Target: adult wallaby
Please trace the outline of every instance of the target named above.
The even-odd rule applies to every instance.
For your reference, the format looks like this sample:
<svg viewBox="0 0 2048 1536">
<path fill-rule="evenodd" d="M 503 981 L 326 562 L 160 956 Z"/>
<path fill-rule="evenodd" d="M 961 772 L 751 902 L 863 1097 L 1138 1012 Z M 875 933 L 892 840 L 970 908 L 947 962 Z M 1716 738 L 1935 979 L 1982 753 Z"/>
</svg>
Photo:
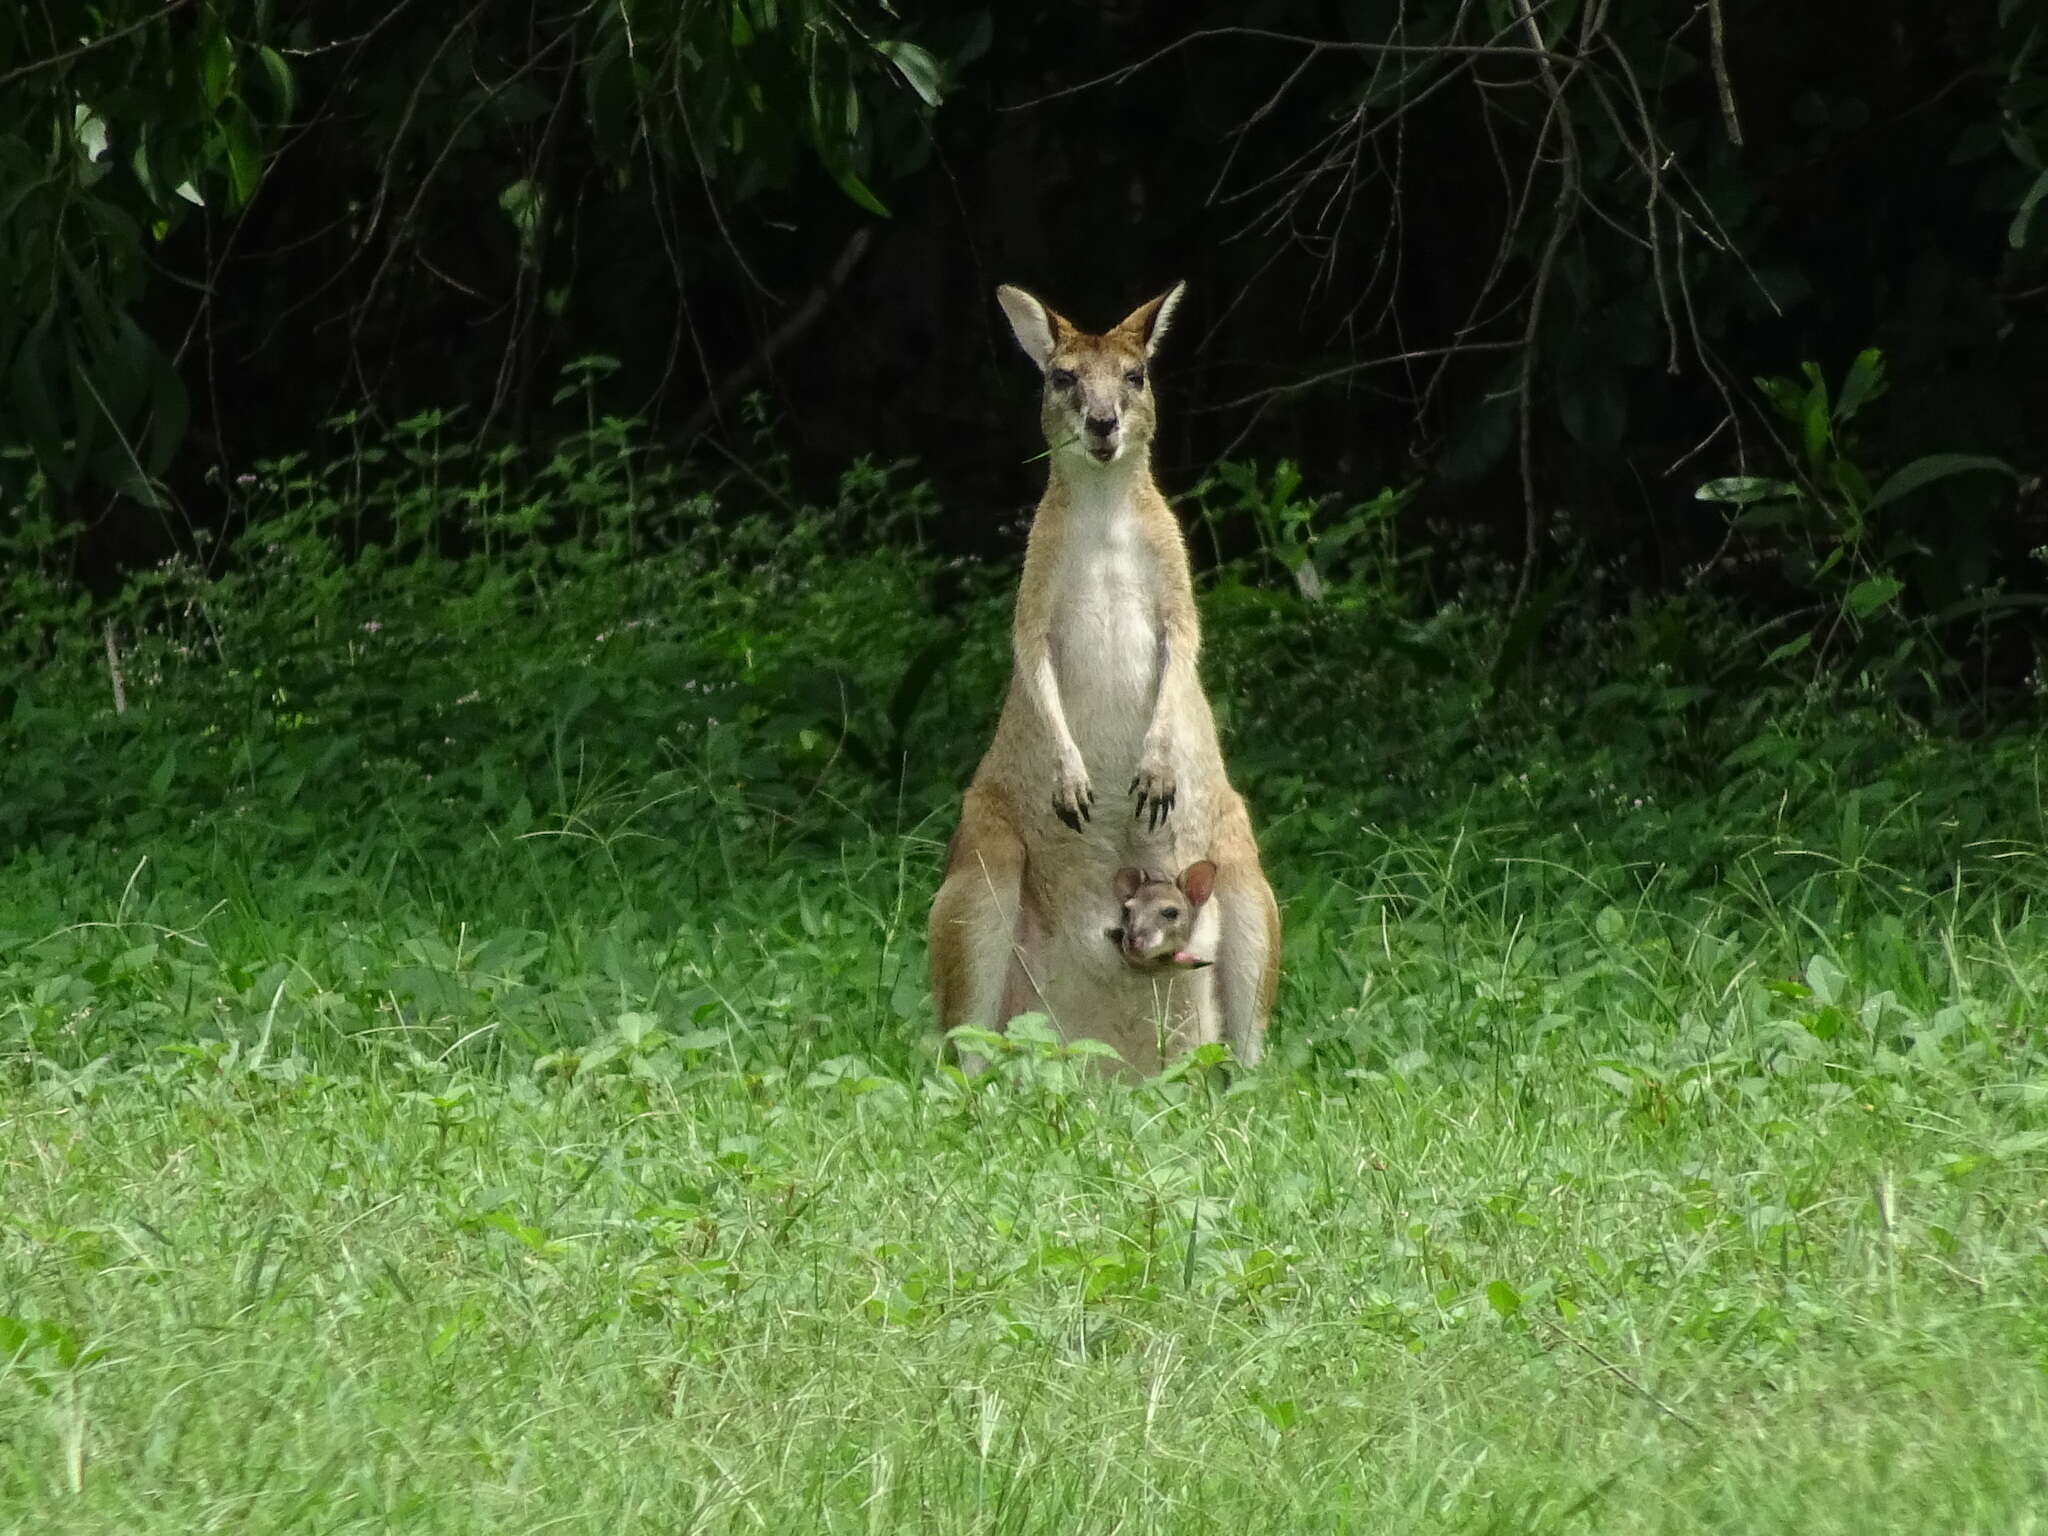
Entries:
<svg viewBox="0 0 2048 1536">
<path fill-rule="evenodd" d="M 1243 1063 L 1258 1061 L 1277 980 L 1280 923 L 1243 801 L 1229 784 L 1197 668 L 1199 631 L 1185 540 L 1149 469 L 1155 412 L 1148 365 L 1185 287 L 1180 283 L 1100 336 L 1083 332 L 1028 293 L 1005 285 L 996 294 L 1019 343 L 1045 375 L 1041 419 L 1050 454 L 1049 480 L 1031 526 L 1014 620 L 1014 671 L 995 735 L 966 794 L 929 924 L 931 980 L 940 1027 L 998 1028 L 1021 1012 L 1044 1010 L 1065 1037 L 1106 1040 L 1135 1072 L 1156 1071 L 1162 1056 L 1223 1035 Z M 1200 859 L 1216 863 L 1214 968 L 1153 977 L 1135 973 L 1102 935 L 1120 914 L 1113 883 L 1121 867 L 1183 870 Z M 1127 805 L 1109 796 L 1126 785 Z"/>
</svg>

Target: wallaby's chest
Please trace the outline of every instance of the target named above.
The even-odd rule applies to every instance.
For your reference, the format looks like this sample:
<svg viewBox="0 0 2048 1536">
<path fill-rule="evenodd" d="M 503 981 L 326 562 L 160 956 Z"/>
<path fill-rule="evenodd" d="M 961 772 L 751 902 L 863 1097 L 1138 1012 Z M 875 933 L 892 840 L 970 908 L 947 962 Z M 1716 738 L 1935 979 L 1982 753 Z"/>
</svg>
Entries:
<svg viewBox="0 0 2048 1536">
<path fill-rule="evenodd" d="M 1076 737 L 1086 756 L 1130 756 L 1149 716 L 1156 689 L 1161 658 L 1163 604 L 1156 556 L 1129 516 L 1078 527 L 1059 550 L 1051 638 L 1054 663 Z"/>
<path fill-rule="evenodd" d="M 1159 583 L 1154 555 L 1134 527 L 1081 529 L 1081 536 L 1064 541 L 1057 557 L 1052 638 L 1063 672 L 1070 665 L 1086 668 L 1141 666 L 1148 676 L 1156 661 L 1161 621 Z"/>
</svg>

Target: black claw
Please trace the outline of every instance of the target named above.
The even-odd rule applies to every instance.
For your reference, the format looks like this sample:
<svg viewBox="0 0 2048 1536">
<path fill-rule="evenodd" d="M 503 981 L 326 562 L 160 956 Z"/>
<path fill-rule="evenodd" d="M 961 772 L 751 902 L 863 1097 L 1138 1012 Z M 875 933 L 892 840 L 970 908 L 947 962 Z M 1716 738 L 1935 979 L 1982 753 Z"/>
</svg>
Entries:
<svg viewBox="0 0 2048 1536">
<path fill-rule="evenodd" d="M 1140 780 L 1135 775 L 1126 793 L 1137 793 Z M 1141 806 L 1145 796 L 1141 794 L 1138 796 Z"/>
<path fill-rule="evenodd" d="M 1080 831 L 1080 822 L 1074 811 L 1062 806 L 1055 802 L 1054 809 L 1056 815 L 1060 821 L 1076 833 Z"/>
</svg>

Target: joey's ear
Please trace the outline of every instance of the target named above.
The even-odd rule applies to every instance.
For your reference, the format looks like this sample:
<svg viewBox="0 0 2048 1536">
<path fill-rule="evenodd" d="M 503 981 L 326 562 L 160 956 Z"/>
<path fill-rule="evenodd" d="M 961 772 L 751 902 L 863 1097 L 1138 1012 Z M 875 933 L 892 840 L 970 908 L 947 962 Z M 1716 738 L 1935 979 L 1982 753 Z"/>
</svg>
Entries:
<svg viewBox="0 0 2048 1536">
<path fill-rule="evenodd" d="M 997 298 L 1020 345 L 1042 371 L 1046 368 L 1062 334 L 1073 329 L 1070 324 L 1032 295 L 1012 285 L 1002 285 L 997 290 Z"/>
<path fill-rule="evenodd" d="M 1213 893 L 1218 867 L 1211 861 L 1203 860 L 1190 865 L 1183 874 L 1179 883 L 1191 902 L 1198 907 L 1207 902 Z"/>
<path fill-rule="evenodd" d="M 1113 879 L 1113 890 L 1119 902 L 1129 902 L 1144 881 L 1142 871 L 1132 867 L 1125 867 L 1117 871 Z"/>
<path fill-rule="evenodd" d="M 1138 307 L 1116 328 L 1116 332 L 1129 336 L 1139 344 L 1148 357 L 1155 352 L 1186 289 L 1185 280 L 1176 283 L 1162 295 Z"/>
</svg>

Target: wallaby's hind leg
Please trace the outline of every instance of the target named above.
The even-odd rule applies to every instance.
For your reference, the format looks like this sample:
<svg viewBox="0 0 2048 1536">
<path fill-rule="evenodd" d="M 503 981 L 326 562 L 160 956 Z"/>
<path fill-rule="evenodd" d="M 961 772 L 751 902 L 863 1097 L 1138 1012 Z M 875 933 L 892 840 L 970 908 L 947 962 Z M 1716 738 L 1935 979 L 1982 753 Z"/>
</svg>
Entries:
<svg viewBox="0 0 2048 1536">
<path fill-rule="evenodd" d="M 1281 932 L 1277 903 L 1260 865 L 1256 843 L 1242 801 L 1237 801 L 1220 815 L 1215 843 L 1217 868 L 1216 895 L 1223 921 L 1214 973 L 1224 1037 L 1239 1062 L 1250 1067 L 1259 1062 L 1278 984 Z"/>
<path fill-rule="evenodd" d="M 964 1025 L 995 1031 L 1006 1022 L 1005 996 L 1015 954 L 1025 857 L 1024 845 L 1010 817 L 991 795 L 971 787 L 964 797 L 960 823 L 949 846 L 945 878 L 931 908 L 928 932 L 930 979 L 941 1034 Z M 971 1074 L 985 1065 L 969 1054 L 960 1063 Z"/>
</svg>

